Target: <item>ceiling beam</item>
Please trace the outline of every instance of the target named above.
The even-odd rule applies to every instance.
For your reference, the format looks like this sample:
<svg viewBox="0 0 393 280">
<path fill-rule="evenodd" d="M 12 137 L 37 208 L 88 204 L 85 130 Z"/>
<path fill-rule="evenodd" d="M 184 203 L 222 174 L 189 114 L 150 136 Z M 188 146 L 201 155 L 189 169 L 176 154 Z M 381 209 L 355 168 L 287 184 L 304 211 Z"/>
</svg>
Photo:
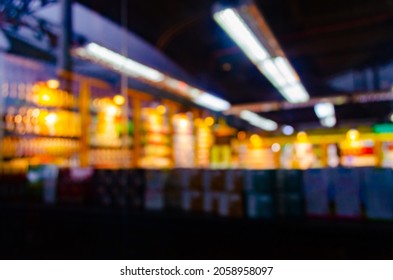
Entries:
<svg viewBox="0 0 393 280">
<path fill-rule="evenodd" d="M 279 102 L 263 102 L 234 105 L 224 113 L 228 115 L 235 114 L 235 115 L 240 114 L 241 111 L 246 110 L 251 111 L 257 113 L 261 113 L 277 111 L 312 107 L 316 104 L 320 102 L 329 102 L 335 105 L 341 105 L 353 103 L 371 103 L 389 101 L 393 101 L 393 92 L 388 91 L 386 92 L 371 92 L 352 94 L 344 94 L 324 97 L 312 98 L 307 102 L 301 103 L 290 103 L 285 101 Z"/>
</svg>

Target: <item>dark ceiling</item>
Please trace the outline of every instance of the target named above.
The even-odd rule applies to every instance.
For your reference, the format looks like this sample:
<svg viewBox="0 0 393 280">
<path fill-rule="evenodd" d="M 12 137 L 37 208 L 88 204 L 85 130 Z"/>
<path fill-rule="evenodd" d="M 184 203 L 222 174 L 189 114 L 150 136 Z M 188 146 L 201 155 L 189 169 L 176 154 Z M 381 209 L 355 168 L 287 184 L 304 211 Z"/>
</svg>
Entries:
<svg viewBox="0 0 393 280">
<path fill-rule="evenodd" d="M 322 96 L 334 94 L 334 90 L 328 86 L 329 79 L 347 71 L 358 71 L 367 67 L 375 68 L 393 61 L 393 0 L 332 0 L 326 1 L 304 0 L 256 0 L 257 5 L 266 18 L 284 51 L 293 65 L 311 96 Z M 199 0 L 192 1 L 176 0 L 157 1 L 151 0 L 133 0 L 127 1 L 128 29 L 158 48 L 179 65 L 195 77 L 200 86 L 222 96 L 234 104 L 284 99 L 279 94 L 212 19 L 211 9 L 215 1 Z M 338 117 L 357 118 L 375 118 L 381 122 L 391 108 L 385 104 L 376 104 L 371 107 L 362 105 L 343 106 L 337 110 Z M 83 4 L 119 23 L 121 22 L 121 0 L 104 1 L 86 0 L 78 0 Z M 312 113 L 306 110 L 272 113 L 268 114 L 275 120 L 288 123 L 301 122 L 309 116 L 308 121 L 317 120 Z M 380 84 L 375 83 L 376 91 Z"/>
</svg>

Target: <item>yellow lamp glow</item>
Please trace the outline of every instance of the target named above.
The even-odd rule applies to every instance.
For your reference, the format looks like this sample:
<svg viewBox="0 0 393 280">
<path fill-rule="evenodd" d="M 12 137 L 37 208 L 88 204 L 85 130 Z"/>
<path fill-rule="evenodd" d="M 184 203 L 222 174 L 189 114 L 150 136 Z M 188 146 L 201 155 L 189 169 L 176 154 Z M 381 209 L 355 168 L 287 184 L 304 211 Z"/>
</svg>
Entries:
<svg viewBox="0 0 393 280">
<path fill-rule="evenodd" d="M 346 135 L 347 139 L 351 141 L 355 141 L 359 139 L 360 138 L 360 134 L 358 130 L 354 129 L 352 129 L 348 131 Z"/>
<path fill-rule="evenodd" d="M 164 114 L 165 114 L 167 110 L 165 106 L 161 105 L 158 105 L 156 109 L 158 113 L 163 115 Z"/>
<path fill-rule="evenodd" d="M 47 93 L 44 93 L 40 96 L 41 102 L 47 103 L 46 102 L 50 101 L 51 98 L 50 97 Z"/>
<path fill-rule="evenodd" d="M 276 143 L 274 143 L 271 148 L 272 151 L 275 152 L 279 152 L 281 148 L 280 144 Z"/>
<path fill-rule="evenodd" d="M 117 112 L 117 108 L 114 106 L 109 106 L 106 108 L 106 112 L 108 115 L 115 116 Z"/>
<path fill-rule="evenodd" d="M 254 147 L 258 147 L 262 146 L 262 140 L 260 136 L 256 134 L 253 134 L 250 138 L 251 143 Z"/>
<path fill-rule="evenodd" d="M 240 133 L 239 131 L 237 135 L 238 139 L 238 140 L 242 141 L 246 139 L 246 133 L 244 131 L 240 131 Z"/>
<path fill-rule="evenodd" d="M 56 123 L 57 119 L 57 115 L 55 113 L 51 113 L 49 114 L 45 117 L 45 121 L 48 125 L 52 125 Z"/>
<path fill-rule="evenodd" d="M 116 95 L 113 97 L 113 101 L 116 105 L 121 106 L 125 104 L 125 98 L 121 95 Z"/>
<path fill-rule="evenodd" d="M 194 120 L 195 127 L 196 126 L 197 126 L 201 125 L 203 121 L 201 120 L 203 119 L 198 118 Z"/>
<path fill-rule="evenodd" d="M 298 133 L 297 136 L 297 141 L 300 142 L 305 143 L 303 142 L 308 142 L 308 137 L 306 132 L 302 131 Z"/>
<path fill-rule="evenodd" d="M 204 121 L 207 126 L 213 126 L 214 124 L 214 118 L 212 117 L 206 117 Z"/>
<path fill-rule="evenodd" d="M 51 79 L 47 81 L 46 84 L 49 88 L 54 89 L 58 89 L 60 85 L 59 81 L 54 79 Z"/>
<path fill-rule="evenodd" d="M 186 129 L 188 127 L 188 123 L 187 119 L 183 118 L 180 118 L 179 123 L 179 127 L 182 129 Z"/>
</svg>

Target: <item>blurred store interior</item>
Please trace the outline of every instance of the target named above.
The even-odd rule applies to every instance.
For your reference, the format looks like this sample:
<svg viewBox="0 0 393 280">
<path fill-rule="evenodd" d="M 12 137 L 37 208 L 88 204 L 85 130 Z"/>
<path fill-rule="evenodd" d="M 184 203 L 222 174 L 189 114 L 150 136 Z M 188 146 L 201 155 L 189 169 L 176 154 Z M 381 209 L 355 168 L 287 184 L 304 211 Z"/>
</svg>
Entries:
<svg viewBox="0 0 393 280">
<path fill-rule="evenodd" d="M 392 259 L 393 252 L 393 0 L 312 1 L 308 0 L 237 0 L 195 1 L 116 0 L 110 1 L 73 0 L 0 0 L 0 257 L 6 259 L 341 259 Z"/>
</svg>

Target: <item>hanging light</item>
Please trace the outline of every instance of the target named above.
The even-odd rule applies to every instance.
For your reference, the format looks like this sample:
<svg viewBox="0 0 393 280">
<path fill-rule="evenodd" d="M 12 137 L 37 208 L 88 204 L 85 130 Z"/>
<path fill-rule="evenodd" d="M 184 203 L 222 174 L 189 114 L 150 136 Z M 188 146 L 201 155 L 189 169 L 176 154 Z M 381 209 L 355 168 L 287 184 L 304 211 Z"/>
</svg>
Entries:
<svg viewBox="0 0 393 280">
<path fill-rule="evenodd" d="M 217 4 L 214 9 L 213 18 L 259 70 L 277 89 L 286 100 L 292 103 L 297 103 L 309 101 L 309 95 L 302 84 L 297 74 L 281 49 L 276 39 L 262 16 L 258 11 L 256 7 L 250 0 L 241 5 L 234 7 L 227 7 Z"/>
</svg>

